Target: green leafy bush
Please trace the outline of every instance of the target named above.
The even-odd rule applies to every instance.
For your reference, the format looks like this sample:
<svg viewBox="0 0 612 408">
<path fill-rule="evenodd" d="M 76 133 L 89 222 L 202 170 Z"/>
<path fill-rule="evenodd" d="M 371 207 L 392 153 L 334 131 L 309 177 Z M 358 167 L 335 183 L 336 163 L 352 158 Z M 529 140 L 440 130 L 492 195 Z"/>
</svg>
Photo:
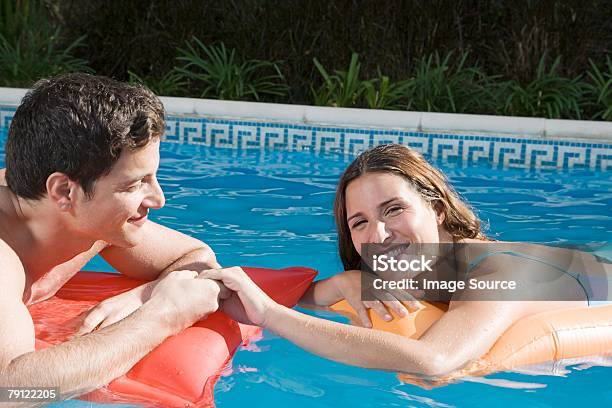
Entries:
<svg viewBox="0 0 612 408">
<path fill-rule="evenodd" d="M 60 46 L 59 29 L 50 35 L 29 31 L 23 32 L 16 43 L 11 43 L 0 34 L 0 86 L 29 87 L 35 82 L 40 79 L 68 72 L 92 72 L 86 61 L 72 56 L 73 49 L 82 45 L 83 39 L 79 39 L 65 48 Z"/>
<path fill-rule="evenodd" d="M 593 61 L 589 61 L 591 69 L 586 73 L 592 82 L 587 85 L 588 102 L 591 102 L 594 106 L 596 111 L 593 115 L 593 119 L 601 119 L 609 121 L 612 121 L 612 60 L 607 56 L 606 63 L 607 72 L 605 69 L 601 70 Z"/>
<path fill-rule="evenodd" d="M 145 85 L 156 94 L 162 96 L 183 96 L 187 94 L 187 89 L 188 81 L 184 79 L 184 77 L 175 70 L 172 70 L 160 77 L 150 76 L 142 77 L 131 71 L 128 71 L 129 77 L 128 81 L 131 83 L 135 83 Z"/>
<path fill-rule="evenodd" d="M 509 115 L 543 117 L 554 119 L 563 118 L 571 118 L 580 119 L 582 115 L 580 103 L 586 90 L 585 85 L 580 76 L 573 78 L 567 78 L 558 73 L 558 67 L 560 63 L 560 57 L 556 58 L 548 70 L 546 67 L 546 55 L 540 58 L 536 72 L 536 77 L 525 85 L 514 80 L 507 83 L 504 91 L 506 95 L 504 107 L 504 112 Z"/>
<path fill-rule="evenodd" d="M 469 53 L 462 53 L 457 60 L 453 60 L 453 52 L 447 53 L 443 58 L 436 52 L 417 61 L 411 76 L 407 81 L 406 86 L 407 109 L 415 111 L 428 111 L 462 113 L 468 112 L 473 113 L 493 113 L 497 107 L 497 96 L 489 86 L 494 78 L 489 77 L 480 68 L 466 66 L 466 61 Z"/>
<path fill-rule="evenodd" d="M 579 2 L 529 1 L 522 7 L 497 0 L 480 0 L 476 9 L 472 1 L 458 0 L 453 2 L 408 0 L 394 2 L 338 0 L 333 2 L 314 0 L 302 3 L 297 13 L 295 3 L 282 0 L 246 0 L 239 2 L 202 2 L 198 0 L 161 0 L 153 2 L 142 0 L 0 0 L 0 85 L 26 87 L 41 78 L 67 71 L 94 71 L 122 80 L 141 83 L 164 95 L 234 99 L 323 105 L 470 113 L 479 113 L 611 120 L 610 97 L 610 45 L 612 41 L 612 1 L 584 0 Z M 338 58 L 349 50 L 360 51 L 344 71 L 334 71 Z M 555 56 L 563 55 L 563 61 L 551 64 Z"/>
<path fill-rule="evenodd" d="M 532 79 L 540 56 L 545 52 L 550 56 L 563 55 L 562 73 L 569 77 L 586 74 L 589 58 L 599 63 L 604 61 L 612 43 L 612 2 L 605 0 L 558 1 L 544 0 L 522 2 L 518 8 L 516 2 L 495 0 L 409 0 L 391 1 L 369 0 L 312 0 L 300 2 L 281 0 L 204 1 L 198 0 L 45 0 L 56 5 L 68 43 L 86 33 L 88 46 L 77 49 L 76 56 L 88 60 L 96 72 L 119 79 L 128 80 L 128 70 L 146 78 L 168 72 L 176 65 L 176 49 L 195 36 L 206 45 L 222 43 L 246 59 L 286 62 L 280 67 L 291 88 L 285 101 L 289 103 L 312 103 L 312 84 L 319 86 L 320 73 L 312 63 L 313 56 L 331 71 L 347 66 L 337 65 L 339 57 L 354 51 L 360 54 L 360 75 L 364 78 L 376 78 L 378 69 L 394 81 L 409 78 L 417 61 L 437 50 L 443 55 L 452 50 L 458 55 L 470 51 L 466 64 L 472 66 L 477 63 L 489 73 L 526 83 Z"/>
<path fill-rule="evenodd" d="M 336 70 L 331 76 L 315 57 L 313 60 L 315 66 L 325 81 L 322 86 L 316 90 L 312 87 L 315 105 L 322 106 L 347 107 L 352 107 L 359 106 L 361 95 L 365 92 L 368 81 L 362 81 L 359 77 L 360 65 L 357 53 L 353 53 L 347 71 Z"/>
<path fill-rule="evenodd" d="M 348 107 L 361 107 L 365 106 L 372 109 L 399 109 L 403 107 L 402 102 L 406 86 L 404 82 L 392 82 L 388 76 L 384 75 L 378 69 L 378 77 L 365 80 L 360 78 L 361 63 L 360 65 L 358 53 L 353 53 L 347 70 L 336 70 L 331 75 L 316 58 L 313 59 L 314 65 L 323 78 L 323 84 L 318 88 L 311 87 L 314 105 L 321 106 Z"/>
<path fill-rule="evenodd" d="M 50 20 L 48 13 L 43 3 L 38 1 L 26 1 L 14 2 L 3 0 L 0 4 L 1 13 L 0 18 L 0 86 L 29 87 L 39 79 L 67 72 L 92 72 L 85 60 L 73 56 L 73 52 L 84 44 L 84 37 L 79 37 L 67 45 L 63 42 L 59 26 L 55 28 Z"/>
<path fill-rule="evenodd" d="M 228 50 L 223 43 L 211 46 L 205 46 L 198 38 L 193 38 L 193 42 L 188 42 L 186 49 L 179 49 L 180 56 L 176 59 L 186 63 L 181 67 L 175 68 L 180 78 L 185 79 L 193 89 L 198 91 L 200 97 L 207 98 L 237 100 L 254 100 L 259 101 L 266 97 L 284 97 L 287 93 L 288 87 L 276 62 L 253 60 L 240 61 L 234 49 Z"/>
<path fill-rule="evenodd" d="M 365 95 L 366 106 L 371 109 L 392 109 L 390 110 L 401 109 L 404 107 L 403 100 L 406 96 L 408 85 L 407 81 L 392 82 L 388 76 L 382 74 L 379 69 L 378 77 L 370 80 L 364 83 L 365 89 Z"/>
</svg>

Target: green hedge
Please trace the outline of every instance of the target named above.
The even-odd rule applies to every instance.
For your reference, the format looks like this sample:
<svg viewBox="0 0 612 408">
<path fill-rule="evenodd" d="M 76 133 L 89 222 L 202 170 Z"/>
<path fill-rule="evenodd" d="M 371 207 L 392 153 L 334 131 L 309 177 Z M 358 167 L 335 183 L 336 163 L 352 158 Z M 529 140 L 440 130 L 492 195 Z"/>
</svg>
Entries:
<svg viewBox="0 0 612 408">
<path fill-rule="evenodd" d="M 116 78 L 147 83 L 157 92 L 168 95 L 374 108 L 479 113 L 612 120 L 612 65 L 610 61 L 612 42 L 612 2 L 591 0 L 575 1 L 433 0 L 423 1 L 333 0 L 245 0 L 225 1 L 179 0 L 173 1 L 83 0 L 0 0 L 0 82 L 6 86 L 26 86 L 39 77 L 67 71 L 88 70 Z"/>
</svg>

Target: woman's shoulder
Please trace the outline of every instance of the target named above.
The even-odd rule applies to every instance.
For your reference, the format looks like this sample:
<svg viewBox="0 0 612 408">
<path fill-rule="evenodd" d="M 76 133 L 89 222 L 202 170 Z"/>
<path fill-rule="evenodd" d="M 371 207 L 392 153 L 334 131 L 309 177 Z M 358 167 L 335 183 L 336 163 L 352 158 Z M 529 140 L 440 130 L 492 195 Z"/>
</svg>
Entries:
<svg viewBox="0 0 612 408">
<path fill-rule="evenodd" d="M 488 241 L 473 239 L 461 240 L 457 253 L 466 275 L 470 276 L 488 274 L 502 275 L 506 273 L 516 274 L 522 270 L 533 269 L 534 265 L 548 269 L 549 268 L 566 271 L 570 269 L 576 254 L 569 250 L 551 247 L 544 245 L 520 242 L 498 241 Z"/>
<path fill-rule="evenodd" d="M 584 273 L 585 263 L 583 257 L 589 255 L 581 251 L 571 248 L 564 248 L 538 244 L 518 242 L 497 242 L 487 244 L 466 244 L 465 248 L 466 278 L 488 281 L 510 280 L 516 282 L 517 289 L 507 293 L 517 300 L 583 300 L 585 293 L 577 283 L 580 275 Z"/>
<path fill-rule="evenodd" d="M 491 262 L 496 259 L 524 259 L 553 264 L 570 265 L 573 258 L 586 253 L 570 248 L 566 248 L 526 242 L 496 241 L 489 241 L 474 239 L 465 239 L 458 242 L 462 256 L 470 262 L 475 262 L 479 263 L 485 259 Z"/>
</svg>

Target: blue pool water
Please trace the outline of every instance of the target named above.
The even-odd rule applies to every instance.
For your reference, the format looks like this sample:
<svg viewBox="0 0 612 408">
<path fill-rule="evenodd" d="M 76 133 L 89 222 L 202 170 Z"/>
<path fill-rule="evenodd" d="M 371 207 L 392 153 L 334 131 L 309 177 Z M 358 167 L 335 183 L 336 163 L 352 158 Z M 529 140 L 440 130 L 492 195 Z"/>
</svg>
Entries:
<svg viewBox="0 0 612 408">
<path fill-rule="evenodd" d="M 151 219 L 205 241 L 215 250 L 222 266 L 241 265 L 276 267 L 296 265 L 310 266 L 320 271 L 320 277 L 327 277 L 342 269 L 336 253 L 335 232 L 331 209 L 336 181 L 351 159 L 340 155 L 323 155 L 304 152 L 299 153 L 222 150 L 186 145 L 162 144 L 162 160 L 158 176 L 168 199 L 166 207 L 151 214 Z M 598 406 L 612 404 L 611 367 L 596 366 L 586 369 L 580 365 L 569 367 L 564 377 L 539 374 L 499 373 L 482 380 L 466 381 L 430 390 L 399 382 L 393 373 L 361 369 L 331 362 L 309 354 L 269 332 L 252 348 L 239 351 L 233 361 L 232 370 L 220 379 L 214 396 L 219 407 L 238 407 L 248 403 L 255 406 L 278 405 L 297 407 L 324 406 L 384 407 L 407 406 L 445 407 L 458 406 L 489 406 L 494 402 L 500 406 Z M 490 235 L 502 240 L 553 243 L 601 244 L 610 239 L 612 231 L 612 181 L 609 173 L 582 171 L 548 171 L 498 170 L 477 166 L 466 168 L 450 165 L 441 165 L 455 187 L 476 209 L 480 217 L 488 223 Z M 103 261 L 96 259 L 88 268 L 99 270 L 111 270 Z M 91 406 L 82 402 L 65 402 L 63 406 Z M 0 149 L 0 167 L 3 167 L 4 153 Z M 330 317 L 321 312 L 305 312 Z"/>
</svg>

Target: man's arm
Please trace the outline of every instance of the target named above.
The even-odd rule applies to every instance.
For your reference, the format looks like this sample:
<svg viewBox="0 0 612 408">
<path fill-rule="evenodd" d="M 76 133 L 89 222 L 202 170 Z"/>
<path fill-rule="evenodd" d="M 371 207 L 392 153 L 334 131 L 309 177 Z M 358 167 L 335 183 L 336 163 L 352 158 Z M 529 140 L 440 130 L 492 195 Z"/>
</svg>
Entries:
<svg viewBox="0 0 612 408">
<path fill-rule="evenodd" d="M 0 386 L 23 387 L 45 386 L 59 387 L 62 396 L 69 397 L 99 387 L 124 374 L 138 361 L 167 337 L 174 334 L 217 309 L 219 286 L 207 279 L 193 279 L 195 274 L 187 277 L 176 274 L 170 275 L 157 286 L 150 300 L 127 318 L 104 329 L 40 351 L 34 349 L 34 325 L 27 309 L 22 300 L 25 278 L 20 261 L 8 246 L 0 240 Z"/>
<path fill-rule="evenodd" d="M 105 329 L 41 351 L 34 351 L 34 326 L 25 306 L 19 305 L 13 300 L 12 304 L 3 300 L 0 304 L 0 325 L 2 329 L 0 336 L 0 357 L 4 363 L 0 367 L 0 385 L 12 387 L 58 387 L 63 397 L 68 398 L 99 387 L 126 373 L 131 367 L 166 338 L 175 333 L 170 325 L 164 325 L 161 313 L 148 303 L 127 318 Z"/>
<path fill-rule="evenodd" d="M 84 334 L 92 332 L 96 328 L 103 328 L 111 325 L 125 318 L 144 304 L 161 279 L 174 271 L 189 270 L 197 272 L 220 267 L 212 250 L 204 243 L 194 238 L 152 222 L 146 222 L 141 233 L 146 234 L 146 239 L 136 246 L 128 249 L 109 246 L 101 251 L 100 255 L 116 269 L 123 274 L 130 277 L 151 281 L 129 291 L 105 300 L 91 310 L 84 320 L 77 334 Z"/>
<path fill-rule="evenodd" d="M 198 272 L 208 269 L 220 267 L 212 250 L 208 245 L 197 239 L 148 220 L 141 233 L 147 237 L 137 246 L 130 248 L 121 248 L 110 246 L 100 252 L 101 256 L 118 271 L 130 277 L 146 280 L 152 280 L 165 276 L 173 271 L 186 269 Z"/>
</svg>

